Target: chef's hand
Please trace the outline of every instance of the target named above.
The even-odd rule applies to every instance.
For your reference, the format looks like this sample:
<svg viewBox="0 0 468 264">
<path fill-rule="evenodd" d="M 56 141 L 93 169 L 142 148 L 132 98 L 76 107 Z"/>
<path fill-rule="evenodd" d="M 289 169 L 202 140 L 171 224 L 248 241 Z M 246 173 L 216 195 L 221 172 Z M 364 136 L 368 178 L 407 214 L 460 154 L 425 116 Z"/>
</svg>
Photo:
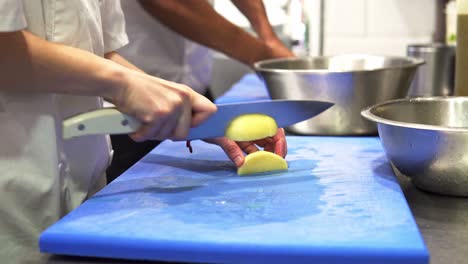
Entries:
<svg viewBox="0 0 468 264">
<path fill-rule="evenodd" d="M 216 105 L 187 86 L 158 78 L 133 70 L 128 69 L 123 71 L 122 77 L 120 81 L 117 85 L 123 85 L 119 92 L 111 98 L 106 98 L 119 110 L 137 118 L 143 125 L 139 130 L 129 136 L 135 141 L 172 139 L 177 140 L 184 139 L 188 134 L 190 128 L 198 125 L 204 121 L 217 110 Z"/>
<path fill-rule="evenodd" d="M 260 149 L 256 146 L 262 147 L 266 151 L 272 152 L 284 158 L 287 153 L 287 144 L 283 127 L 279 128 L 277 134 L 272 137 L 270 137 L 254 141 L 244 142 L 237 142 L 224 137 L 217 138 L 205 140 L 206 142 L 218 145 L 224 150 L 227 155 L 234 163 L 236 167 L 240 167 L 244 162 L 244 152 L 248 154 L 258 151 Z"/>
<path fill-rule="evenodd" d="M 276 38 L 272 38 L 274 39 L 266 40 L 265 43 L 268 48 L 269 52 L 269 56 L 267 59 L 281 58 L 290 57 L 295 57 L 294 53 L 293 53 L 278 39 Z"/>
<path fill-rule="evenodd" d="M 253 57 L 248 61 L 250 61 L 249 65 L 253 68 L 255 63 L 262 60 L 274 59 L 285 58 L 290 58 L 295 57 L 295 54 L 288 49 L 279 39 L 275 38 L 271 39 L 262 41 L 262 45 L 263 49 L 260 52 L 254 53 Z"/>
</svg>

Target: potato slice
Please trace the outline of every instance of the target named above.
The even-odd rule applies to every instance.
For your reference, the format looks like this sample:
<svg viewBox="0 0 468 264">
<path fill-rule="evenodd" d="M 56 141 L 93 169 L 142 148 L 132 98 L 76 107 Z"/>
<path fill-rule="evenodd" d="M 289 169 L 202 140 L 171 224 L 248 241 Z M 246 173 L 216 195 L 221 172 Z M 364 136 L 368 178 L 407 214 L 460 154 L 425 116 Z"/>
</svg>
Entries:
<svg viewBox="0 0 468 264">
<path fill-rule="evenodd" d="M 258 151 L 250 154 L 245 157 L 244 165 L 238 168 L 237 173 L 239 175 L 245 175 L 257 173 L 274 171 L 283 170 L 288 170 L 288 165 L 285 159 L 278 155 L 274 153 L 266 151 Z"/>
<path fill-rule="evenodd" d="M 251 141 L 273 136 L 277 133 L 278 128 L 275 120 L 271 117 L 267 115 L 261 114 L 244 114 L 246 115 L 241 115 L 233 119 L 228 126 L 225 133 L 225 136 L 230 139 L 236 141 Z"/>
</svg>

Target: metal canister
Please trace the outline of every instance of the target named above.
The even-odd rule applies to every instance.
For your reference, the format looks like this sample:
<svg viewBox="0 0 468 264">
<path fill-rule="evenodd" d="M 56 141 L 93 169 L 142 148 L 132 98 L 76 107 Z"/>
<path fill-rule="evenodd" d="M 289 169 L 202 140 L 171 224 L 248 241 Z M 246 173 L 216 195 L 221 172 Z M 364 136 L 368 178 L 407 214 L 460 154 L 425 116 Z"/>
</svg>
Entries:
<svg viewBox="0 0 468 264">
<path fill-rule="evenodd" d="M 425 64 L 420 66 L 416 73 L 407 95 L 408 97 L 429 96 L 448 96 L 454 94 L 455 72 L 455 46 L 438 43 L 410 45 L 407 48 L 407 55 L 411 57 L 424 58 Z"/>
</svg>

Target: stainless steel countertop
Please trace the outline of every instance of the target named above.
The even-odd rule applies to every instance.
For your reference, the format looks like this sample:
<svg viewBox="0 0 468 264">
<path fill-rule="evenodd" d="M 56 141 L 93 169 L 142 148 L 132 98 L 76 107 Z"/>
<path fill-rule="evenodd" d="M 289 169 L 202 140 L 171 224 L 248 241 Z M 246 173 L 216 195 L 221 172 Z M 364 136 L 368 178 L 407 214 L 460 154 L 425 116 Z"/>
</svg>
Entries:
<svg viewBox="0 0 468 264">
<path fill-rule="evenodd" d="M 398 175 L 397 177 L 418 225 L 431 256 L 431 264 L 452 264 L 468 263 L 468 198 L 443 196 L 422 191 L 416 188 L 406 177 Z M 149 263 L 164 263 L 162 262 L 150 262 L 89 258 L 72 257 L 52 256 L 49 262 L 51 264 L 97 264 L 132 263 L 136 264 Z"/>
<path fill-rule="evenodd" d="M 444 196 L 426 192 L 416 188 L 406 176 L 397 175 L 401 187 L 415 219 L 422 234 L 429 251 L 431 259 L 430 263 L 435 264 L 468 263 L 468 198 Z"/>
</svg>

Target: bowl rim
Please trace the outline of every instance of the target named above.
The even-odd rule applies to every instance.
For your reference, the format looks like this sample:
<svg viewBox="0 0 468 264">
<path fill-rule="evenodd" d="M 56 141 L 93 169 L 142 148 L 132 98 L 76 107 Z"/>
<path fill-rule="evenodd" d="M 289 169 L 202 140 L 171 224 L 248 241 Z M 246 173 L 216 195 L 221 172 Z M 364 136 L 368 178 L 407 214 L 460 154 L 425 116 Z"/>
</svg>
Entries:
<svg viewBox="0 0 468 264">
<path fill-rule="evenodd" d="M 258 61 L 253 64 L 253 67 L 255 71 L 260 73 L 264 72 L 273 73 L 315 73 L 319 74 L 334 73 L 347 73 L 368 72 L 372 72 L 381 71 L 398 68 L 403 69 L 416 67 L 426 63 L 422 58 L 411 57 L 409 56 L 391 56 L 370 54 L 356 53 L 352 53 L 350 54 L 343 54 L 326 56 L 296 57 L 278 58 L 262 60 Z M 262 64 L 263 65 L 282 61 L 295 61 L 317 59 L 328 59 L 336 57 L 345 57 L 348 56 L 378 57 L 388 59 L 406 60 L 408 63 L 407 65 L 388 67 L 384 67 L 372 69 L 356 70 L 351 70 L 343 71 L 323 69 L 277 69 L 263 68 Z"/>
<path fill-rule="evenodd" d="M 429 97 L 420 97 L 404 98 L 386 101 L 372 106 L 368 107 L 361 111 L 361 116 L 362 116 L 371 121 L 382 124 L 401 127 L 417 129 L 428 130 L 440 131 L 447 132 L 468 132 L 468 127 L 455 127 L 432 125 L 390 120 L 376 115 L 372 112 L 377 108 L 394 104 L 399 104 L 403 102 L 412 102 L 435 101 L 451 101 L 455 100 L 464 101 L 468 101 L 468 96 L 433 96 Z"/>
<path fill-rule="evenodd" d="M 409 44 L 407 47 L 407 51 L 410 52 L 434 52 L 438 50 L 443 50 L 451 52 L 455 52 L 456 47 L 457 46 L 448 44 L 441 42 L 435 42 L 433 43 L 421 43 Z"/>
</svg>

